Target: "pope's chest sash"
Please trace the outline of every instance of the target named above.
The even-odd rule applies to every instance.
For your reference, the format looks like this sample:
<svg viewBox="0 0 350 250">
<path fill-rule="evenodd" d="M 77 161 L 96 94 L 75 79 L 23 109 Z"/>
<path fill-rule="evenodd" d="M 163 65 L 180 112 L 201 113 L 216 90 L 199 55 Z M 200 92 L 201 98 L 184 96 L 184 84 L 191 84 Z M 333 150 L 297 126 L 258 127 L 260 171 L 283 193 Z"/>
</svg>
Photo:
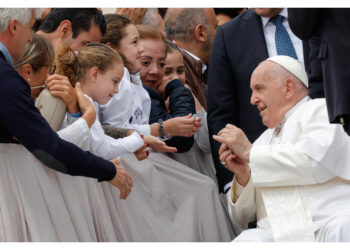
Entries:
<svg viewBox="0 0 350 250">
<path fill-rule="evenodd" d="M 300 192 L 302 187 L 298 186 L 287 186 L 285 187 L 261 187 L 260 189 L 266 210 L 267 217 L 275 241 L 314 241 L 314 236 L 312 218 L 309 209 Z M 297 140 L 298 133 L 286 134 L 289 131 L 286 129 L 292 125 L 287 122 L 283 126 L 275 128 L 270 138 L 269 144 L 280 144 L 284 142 L 289 142 L 294 143 L 291 141 Z"/>
</svg>

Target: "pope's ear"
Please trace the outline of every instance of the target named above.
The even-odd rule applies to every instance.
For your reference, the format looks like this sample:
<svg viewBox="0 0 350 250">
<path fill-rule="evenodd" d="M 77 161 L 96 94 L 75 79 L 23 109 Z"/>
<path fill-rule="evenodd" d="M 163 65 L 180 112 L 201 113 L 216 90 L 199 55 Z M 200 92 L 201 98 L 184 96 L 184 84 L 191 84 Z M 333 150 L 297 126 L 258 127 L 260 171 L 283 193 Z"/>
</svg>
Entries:
<svg viewBox="0 0 350 250">
<path fill-rule="evenodd" d="M 293 98 L 295 94 L 296 90 L 296 83 L 294 79 L 292 78 L 288 78 L 286 79 L 285 88 L 285 96 L 287 100 L 289 100 Z"/>
</svg>

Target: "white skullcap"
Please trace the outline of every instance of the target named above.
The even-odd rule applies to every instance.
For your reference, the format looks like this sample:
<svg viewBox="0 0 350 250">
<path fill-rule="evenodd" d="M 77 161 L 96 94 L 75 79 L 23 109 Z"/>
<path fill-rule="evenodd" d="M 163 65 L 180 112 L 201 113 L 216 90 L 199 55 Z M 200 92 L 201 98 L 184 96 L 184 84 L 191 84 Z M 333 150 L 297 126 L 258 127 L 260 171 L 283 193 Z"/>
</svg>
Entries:
<svg viewBox="0 0 350 250">
<path fill-rule="evenodd" d="M 304 68 L 299 61 L 291 57 L 283 55 L 277 55 L 279 56 L 274 56 L 267 59 L 268 61 L 272 61 L 278 64 L 288 71 L 296 77 L 308 88 L 309 84 L 308 81 L 308 77 L 306 72 Z"/>
</svg>

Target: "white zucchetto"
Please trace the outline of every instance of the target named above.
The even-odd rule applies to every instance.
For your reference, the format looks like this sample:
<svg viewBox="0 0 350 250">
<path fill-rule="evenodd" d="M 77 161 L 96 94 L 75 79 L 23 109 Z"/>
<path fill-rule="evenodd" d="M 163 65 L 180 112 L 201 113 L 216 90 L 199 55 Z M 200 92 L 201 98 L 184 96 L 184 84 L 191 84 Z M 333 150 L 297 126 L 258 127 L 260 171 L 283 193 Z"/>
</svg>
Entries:
<svg viewBox="0 0 350 250">
<path fill-rule="evenodd" d="M 283 55 L 276 55 L 278 56 L 274 56 L 267 59 L 266 60 L 274 62 L 278 64 L 296 77 L 308 88 L 309 84 L 308 81 L 308 77 L 306 72 L 304 68 L 299 61 L 291 57 Z"/>
</svg>

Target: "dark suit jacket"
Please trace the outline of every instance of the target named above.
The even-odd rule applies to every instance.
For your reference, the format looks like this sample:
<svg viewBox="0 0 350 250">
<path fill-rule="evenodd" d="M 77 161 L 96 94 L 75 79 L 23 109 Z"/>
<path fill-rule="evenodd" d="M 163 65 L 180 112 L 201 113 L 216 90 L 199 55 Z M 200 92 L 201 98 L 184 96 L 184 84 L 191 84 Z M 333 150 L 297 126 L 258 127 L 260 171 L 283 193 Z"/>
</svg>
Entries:
<svg viewBox="0 0 350 250">
<path fill-rule="evenodd" d="M 209 67 L 208 102 L 208 124 L 213 160 L 216 167 L 219 189 L 222 193 L 224 185 L 232 181 L 233 174 L 222 166 L 219 160 L 218 152 L 220 144 L 212 139 L 212 135 L 217 133 L 229 123 L 237 126 L 242 129 L 250 141 L 254 142 L 266 128 L 263 124 L 257 108 L 250 104 L 250 100 L 252 92 L 250 88 L 250 78 L 253 71 L 259 63 L 268 58 L 268 54 L 260 16 L 256 15 L 251 9 L 218 28 L 210 58 Z M 306 66 L 308 63 L 308 46 L 305 42 L 304 51 L 304 60 Z"/>
<path fill-rule="evenodd" d="M 301 8 L 297 9 L 289 9 L 289 20 L 292 31 L 300 38 L 304 40 L 309 39 L 320 31 L 321 41 L 319 52 L 319 59 L 321 60 L 324 84 L 324 89 L 327 105 L 330 122 L 335 123 L 339 123 L 340 117 L 344 115 L 350 118 L 350 28 L 350 8 L 339 9 L 335 8 L 326 9 L 308 8 L 306 9 Z"/>
</svg>

